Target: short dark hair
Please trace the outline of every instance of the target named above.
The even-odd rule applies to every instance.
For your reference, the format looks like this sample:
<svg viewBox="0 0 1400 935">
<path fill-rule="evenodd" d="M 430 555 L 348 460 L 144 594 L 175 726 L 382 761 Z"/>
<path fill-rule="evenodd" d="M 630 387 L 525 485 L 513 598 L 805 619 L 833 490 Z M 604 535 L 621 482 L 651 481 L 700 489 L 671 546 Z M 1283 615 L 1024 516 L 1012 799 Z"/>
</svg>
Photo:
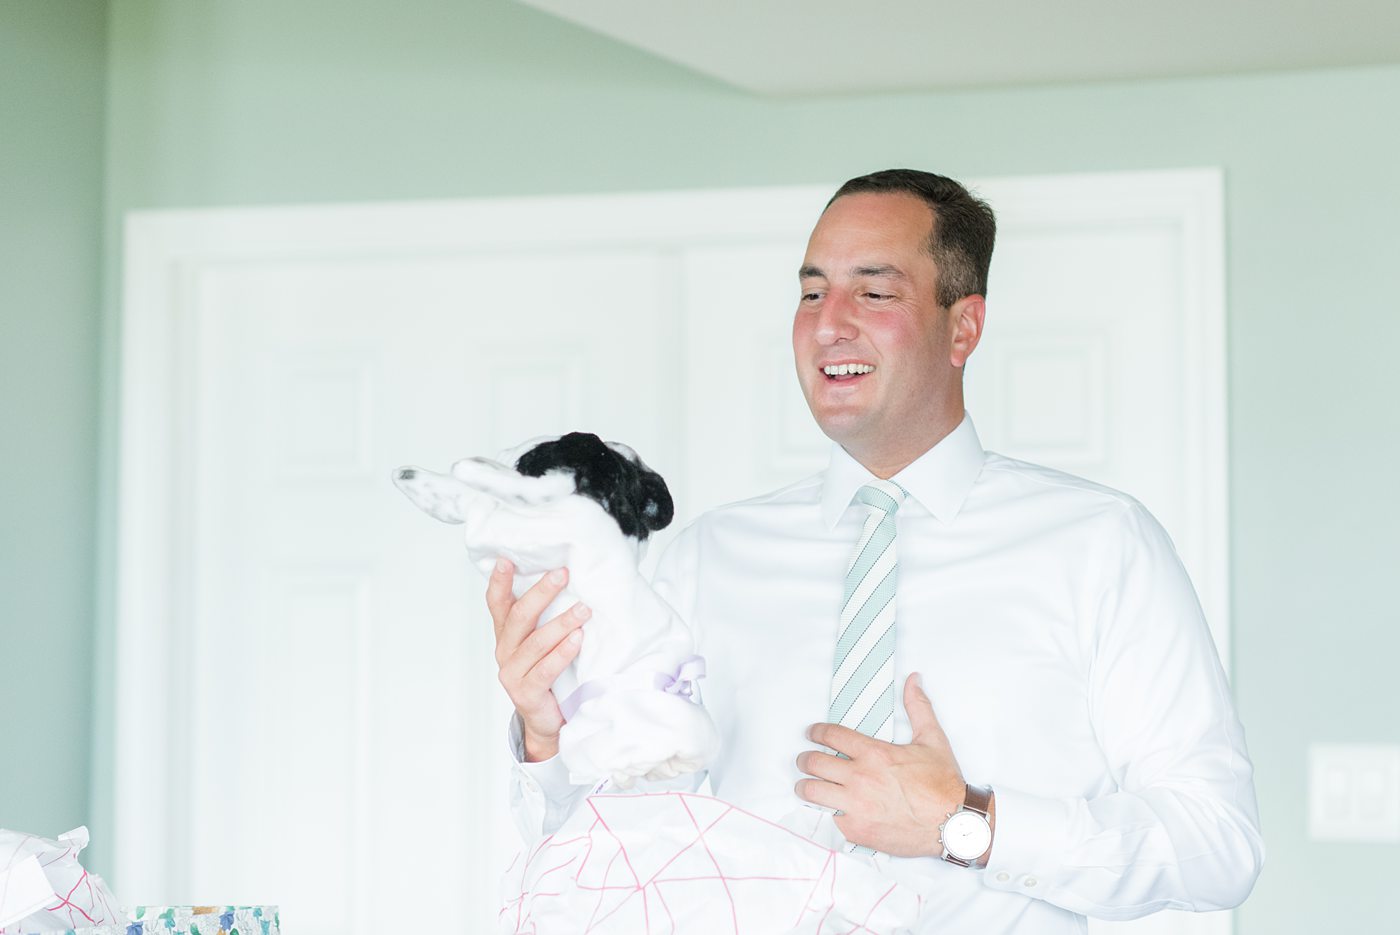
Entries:
<svg viewBox="0 0 1400 935">
<path fill-rule="evenodd" d="M 995 241 L 996 223 L 994 213 L 987 203 L 973 195 L 957 180 L 924 171 L 908 169 L 887 169 L 851 179 L 840 187 L 826 207 L 845 195 L 861 193 L 901 193 L 915 196 L 927 203 L 933 211 L 934 221 L 927 248 L 938 269 L 936 302 L 946 308 L 967 295 L 986 295 L 988 273 Z"/>
</svg>

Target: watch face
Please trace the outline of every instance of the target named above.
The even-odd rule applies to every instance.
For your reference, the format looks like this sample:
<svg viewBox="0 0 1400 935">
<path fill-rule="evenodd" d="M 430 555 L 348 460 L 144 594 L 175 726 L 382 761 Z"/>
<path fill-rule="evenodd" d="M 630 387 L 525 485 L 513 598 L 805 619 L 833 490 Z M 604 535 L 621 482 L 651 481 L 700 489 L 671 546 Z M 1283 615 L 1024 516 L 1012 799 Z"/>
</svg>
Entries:
<svg viewBox="0 0 1400 935">
<path fill-rule="evenodd" d="M 953 815 L 945 824 L 942 831 L 942 843 L 947 852 L 958 859 L 970 862 L 979 857 L 985 852 L 991 843 L 991 829 L 986 818 L 974 812 L 962 811 Z"/>
</svg>

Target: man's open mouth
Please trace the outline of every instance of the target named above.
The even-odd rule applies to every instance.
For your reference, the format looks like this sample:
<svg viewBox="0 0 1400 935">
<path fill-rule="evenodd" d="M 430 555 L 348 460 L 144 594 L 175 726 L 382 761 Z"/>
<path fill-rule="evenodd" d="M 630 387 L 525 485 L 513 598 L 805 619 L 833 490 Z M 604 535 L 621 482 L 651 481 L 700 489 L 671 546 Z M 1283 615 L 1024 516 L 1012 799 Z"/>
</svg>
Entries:
<svg viewBox="0 0 1400 935">
<path fill-rule="evenodd" d="M 859 363 L 842 363 L 823 366 L 822 371 L 829 382 L 849 382 L 874 371 L 875 367 L 869 364 Z"/>
</svg>

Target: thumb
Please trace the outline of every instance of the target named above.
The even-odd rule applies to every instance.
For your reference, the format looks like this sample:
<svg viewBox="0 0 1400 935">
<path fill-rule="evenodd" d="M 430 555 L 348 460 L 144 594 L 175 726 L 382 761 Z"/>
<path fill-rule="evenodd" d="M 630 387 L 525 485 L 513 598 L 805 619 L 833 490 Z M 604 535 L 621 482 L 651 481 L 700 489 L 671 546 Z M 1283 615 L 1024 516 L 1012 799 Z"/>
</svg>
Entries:
<svg viewBox="0 0 1400 935">
<path fill-rule="evenodd" d="M 921 686 L 921 676 L 917 673 L 912 673 L 906 680 L 904 692 L 904 703 L 912 731 L 912 742 L 920 744 L 928 744 L 947 745 L 947 739 L 934 712 L 931 701 Z"/>
</svg>

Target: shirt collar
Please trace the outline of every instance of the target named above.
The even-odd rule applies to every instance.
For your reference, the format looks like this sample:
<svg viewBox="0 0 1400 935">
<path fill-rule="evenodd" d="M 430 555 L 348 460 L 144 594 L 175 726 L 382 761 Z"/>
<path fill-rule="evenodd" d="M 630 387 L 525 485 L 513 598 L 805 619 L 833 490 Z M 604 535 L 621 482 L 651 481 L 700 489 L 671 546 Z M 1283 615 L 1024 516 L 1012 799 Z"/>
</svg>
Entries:
<svg viewBox="0 0 1400 935">
<path fill-rule="evenodd" d="M 891 479 L 943 523 L 951 522 L 958 513 L 981 470 L 985 454 L 970 416 L 965 412 L 962 423 L 934 446 Z M 828 530 L 834 528 L 852 501 L 858 489 L 875 477 L 839 445 L 832 443 L 829 466 L 824 476 L 821 506 L 822 518 Z"/>
</svg>

